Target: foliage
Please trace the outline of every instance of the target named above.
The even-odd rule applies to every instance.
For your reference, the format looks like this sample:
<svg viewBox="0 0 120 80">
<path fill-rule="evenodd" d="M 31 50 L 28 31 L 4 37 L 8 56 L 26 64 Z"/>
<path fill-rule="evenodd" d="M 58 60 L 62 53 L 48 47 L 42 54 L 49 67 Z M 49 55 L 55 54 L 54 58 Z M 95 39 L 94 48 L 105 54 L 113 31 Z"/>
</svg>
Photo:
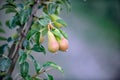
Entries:
<svg viewBox="0 0 120 80">
<path fill-rule="evenodd" d="M 0 45 L 0 76 L 6 76 L 5 79 L 8 78 L 12 79 L 10 76 L 8 77 L 7 76 L 12 74 L 8 74 L 13 72 L 13 70 L 11 72 L 11 64 L 15 62 L 14 66 L 13 64 L 13 69 L 17 60 L 18 60 L 20 68 L 20 72 L 19 72 L 21 76 L 24 80 L 39 80 L 44 79 L 37 77 L 43 73 L 45 73 L 47 76 L 48 80 L 54 80 L 54 77 L 50 74 L 47 73 L 47 71 L 52 69 L 56 69 L 62 72 L 62 73 L 64 72 L 62 68 L 60 66 L 53 62 L 49 61 L 43 64 L 39 64 L 35 58 L 34 59 L 33 53 L 30 52 L 34 51 L 40 53 L 46 54 L 46 49 L 43 45 L 44 38 L 48 33 L 49 30 L 53 35 L 57 41 L 58 45 L 59 43 L 59 42 L 63 37 L 67 39 L 67 34 L 60 28 L 67 26 L 66 22 L 61 18 L 60 19 L 59 15 L 62 10 L 64 4 L 67 8 L 68 13 L 71 9 L 70 7 L 71 5 L 69 1 L 70 0 L 21 0 L 19 4 L 17 1 L 18 0 L 7 0 L 4 2 L 6 3 L 1 6 L 0 10 L 2 10 L 4 9 L 6 14 L 8 14 L 13 13 L 14 15 L 8 20 L 6 20 L 6 26 L 10 29 L 16 29 L 17 32 L 13 34 L 9 37 L 8 38 L 1 36 L 0 37 L 0 41 L 6 41 L 6 43 L 2 45 Z M 35 71 L 35 75 L 30 75 L 29 70 L 29 65 L 30 67 L 29 60 L 33 62 Z M 0 21 L 0 33 L 5 34 L 5 31 L 2 26 L 2 24 Z M 42 11 L 43 12 L 36 16 L 36 13 L 40 8 Z M 27 26 L 28 28 L 30 23 L 30 29 L 29 27 L 27 32 Z M 35 10 L 35 6 L 37 6 L 37 8 L 35 12 Z M 6 55 L 6 51 L 8 51 L 8 55 Z M 19 54 L 17 59 L 16 57 L 17 54 Z M 12 44 L 12 46 L 8 45 L 11 44 Z M 14 55 L 13 52 L 16 52 Z"/>
</svg>

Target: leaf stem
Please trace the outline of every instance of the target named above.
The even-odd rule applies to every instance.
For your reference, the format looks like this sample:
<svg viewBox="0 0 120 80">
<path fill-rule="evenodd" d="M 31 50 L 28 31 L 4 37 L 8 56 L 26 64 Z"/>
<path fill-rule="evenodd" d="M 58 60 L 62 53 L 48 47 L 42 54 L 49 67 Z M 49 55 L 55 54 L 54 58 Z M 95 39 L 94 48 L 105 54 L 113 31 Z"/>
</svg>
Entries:
<svg viewBox="0 0 120 80">
<path fill-rule="evenodd" d="M 40 32 L 40 33 L 44 31 L 45 29 L 46 31 L 46 27 L 38 31 Z"/>
<path fill-rule="evenodd" d="M 32 78 L 35 78 L 40 75 L 48 71 L 53 69 L 54 68 L 50 67 L 44 70 L 42 70 L 38 73 L 33 75 Z"/>
</svg>

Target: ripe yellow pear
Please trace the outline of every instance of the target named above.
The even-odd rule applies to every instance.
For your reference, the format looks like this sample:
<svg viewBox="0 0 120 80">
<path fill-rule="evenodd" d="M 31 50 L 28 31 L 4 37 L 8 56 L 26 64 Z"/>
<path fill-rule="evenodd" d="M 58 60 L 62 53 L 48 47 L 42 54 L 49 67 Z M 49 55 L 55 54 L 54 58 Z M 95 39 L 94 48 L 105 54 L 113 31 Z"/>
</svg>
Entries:
<svg viewBox="0 0 120 80">
<path fill-rule="evenodd" d="M 57 52 L 59 49 L 59 45 L 55 37 L 52 32 L 48 31 L 48 50 L 53 53 Z"/>
<path fill-rule="evenodd" d="M 59 42 L 59 50 L 63 51 L 67 51 L 68 47 L 69 43 L 68 45 L 68 40 L 66 38 L 62 37 L 58 42 Z"/>
</svg>

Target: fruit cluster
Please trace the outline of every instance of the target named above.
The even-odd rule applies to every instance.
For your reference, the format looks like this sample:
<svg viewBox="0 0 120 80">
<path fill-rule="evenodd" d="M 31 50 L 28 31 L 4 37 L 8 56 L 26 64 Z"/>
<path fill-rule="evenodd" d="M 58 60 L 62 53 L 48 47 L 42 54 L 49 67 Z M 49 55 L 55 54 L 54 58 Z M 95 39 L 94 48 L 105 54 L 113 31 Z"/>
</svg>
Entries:
<svg viewBox="0 0 120 80">
<path fill-rule="evenodd" d="M 57 52 L 58 50 L 62 51 L 66 51 L 68 48 L 68 41 L 60 32 L 60 31 L 51 24 L 48 24 L 48 50 L 53 53 Z M 53 33 L 55 32 L 61 36 L 59 37 L 58 37 Z"/>
<path fill-rule="evenodd" d="M 68 37 L 64 35 L 67 34 L 65 32 L 61 30 L 61 28 L 67 25 L 60 17 L 54 14 L 50 14 L 52 15 L 49 15 L 50 21 L 47 25 L 47 29 L 48 39 L 48 50 L 52 53 L 56 53 L 58 50 L 63 51 L 67 51 L 68 47 L 68 43 L 69 45 L 67 38 Z M 41 44 L 44 40 L 44 38 L 41 32 L 40 36 L 39 41 Z"/>
</svg>

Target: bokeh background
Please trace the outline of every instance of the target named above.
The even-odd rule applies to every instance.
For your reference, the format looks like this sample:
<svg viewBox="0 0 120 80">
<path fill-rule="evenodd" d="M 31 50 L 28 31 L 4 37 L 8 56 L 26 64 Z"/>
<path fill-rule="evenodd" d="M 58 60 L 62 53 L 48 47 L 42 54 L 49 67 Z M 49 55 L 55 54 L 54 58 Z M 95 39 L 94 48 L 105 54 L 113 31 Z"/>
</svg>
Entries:
<svg viewBox="0 0 120 80">
<path fill-rule="evenodd" d="M 59 71 L 55 70 L 48 71 L 54 76 L 55 80 L 120 80 L 120 0 L 71 0 L 72 9 L 70 13 L 68 15 L 64 8 L 64 10 L 60 16 L 67 22 L 68 26 L 68 27 L 62 29 L 68 34 L 69 44 L 69 50 L 66 52 L 60 52 L 56 55 L 49 53 L 45 56 L 42 54 L 36 53 L 34 52 L 32 53 L 35 57 L 39 63 L 43 63 L 49 60 L 54 62 L 60 65 L 64 70 L 64 74 L 61 74 Z M 0 20 L 4 22 L 5 22 L 6 19 L 10 18 L 11 15 L 5 16 L 4 12 L 2 10 L 0 13 Z M 9 35 L 14 33 L 10 30 L 9 29 L 5 27 L 6 32 L 5 36 L 11 36 Z M 14 72 L 13 75 L 14 77 L 16 74 L 18 70 L 19 72 L 19 67 L 17 64 Z M 31 66 L 30 70 L 32 75 L 34 71 L 34 70 L 33 66 Z M 1 4 L 3 2 L 0 0 Z M 45 45 L 47 44 L 46 42 Z"/>
</svg>

